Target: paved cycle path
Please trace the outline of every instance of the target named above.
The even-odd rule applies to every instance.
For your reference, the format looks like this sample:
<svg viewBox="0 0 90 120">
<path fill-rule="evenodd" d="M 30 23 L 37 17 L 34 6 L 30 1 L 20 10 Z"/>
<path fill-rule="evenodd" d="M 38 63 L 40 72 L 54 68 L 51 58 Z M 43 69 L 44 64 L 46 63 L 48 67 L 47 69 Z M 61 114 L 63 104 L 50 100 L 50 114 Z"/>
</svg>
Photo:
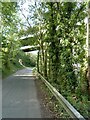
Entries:
<svg viewBox="0 0 90 120">
<path fill-rule="evenodd" d="M 28 68 L 21 70 L 18 71 L 14 74 L 6 79 L 5 78 L 2 82 L 2 117 L 5 118 L 41 118 L 41 115 L 40 104 L 37 98 L 37 93 L 34 80 L 35 79 L 32 75 L 32 69 Z"/>
</svg>

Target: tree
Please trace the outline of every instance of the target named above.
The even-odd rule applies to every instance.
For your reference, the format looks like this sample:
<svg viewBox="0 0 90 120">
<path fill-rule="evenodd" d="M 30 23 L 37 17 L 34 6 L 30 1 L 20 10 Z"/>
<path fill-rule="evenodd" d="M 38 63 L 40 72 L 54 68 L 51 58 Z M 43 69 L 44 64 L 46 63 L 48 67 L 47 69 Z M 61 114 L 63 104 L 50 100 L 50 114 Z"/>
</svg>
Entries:
<svg viewBox="0 0 90 120">
<path fill-rule="evenodd" d="M 2 32 L 1 30 L 2 34 L 1 35 L 2 40 L 1 44 L 2 44 L 2 68 L 3 76 L 5 72 L 6 75 L 5 71 L 11 71 L 11 67 L 13 63 L 13 65 L 16 64 L 16 60 L 17 62 L 19 61 L 15 59 L 16 56 L 18 52 L 19 46 L 20 48 L 20 42 L 16 39 L 18 39 L 18 19 L 19 21 L 17 14 L 17 3 L 15 2 L 1 2 L 2 10 L 1 12 L 0 10 L 1 14 L 1 22 L 2 22 L 1 26 L 2 30 L 1 28 Z"/>
<path fill-rule="evenodd" d="M 90 100 L 90 0 L 88 3 L 88 17 L 87 30 L 87 34 L 88 48 L 88 71 L 87 75 L 88 79 L 88 88 L 89 98 Z"/>
</svg>

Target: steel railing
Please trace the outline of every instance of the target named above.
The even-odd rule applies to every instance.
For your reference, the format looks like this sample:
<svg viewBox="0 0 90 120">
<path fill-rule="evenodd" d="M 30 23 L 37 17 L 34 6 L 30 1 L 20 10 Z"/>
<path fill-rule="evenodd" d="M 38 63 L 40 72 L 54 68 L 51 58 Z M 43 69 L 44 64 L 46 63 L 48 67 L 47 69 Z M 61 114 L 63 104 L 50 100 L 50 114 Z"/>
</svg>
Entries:
<svg viewBox="0 0 90 120">
<path fill-rule="evenodd" d="M 39 73 L 36 74 L 43 80 L 43 81 L 49 89 L 51 92 L 56 98 L 67 112 L 70 116 L 72 118 L 74 118 L 78 120 L 85 120 L 85 119 L 73 106 L 60 94 L 48 81 Z"/>
</svg>

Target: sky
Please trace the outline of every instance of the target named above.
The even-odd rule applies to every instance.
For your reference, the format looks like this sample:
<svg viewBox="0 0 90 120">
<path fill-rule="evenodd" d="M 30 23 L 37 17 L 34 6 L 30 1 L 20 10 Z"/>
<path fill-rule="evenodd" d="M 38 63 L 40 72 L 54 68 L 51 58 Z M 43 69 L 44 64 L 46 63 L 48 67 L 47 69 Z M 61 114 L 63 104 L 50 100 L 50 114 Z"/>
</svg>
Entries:
<svg viewBox="0 0 90 120">
<path fill-rule="evenodd" d="M 22 20 L 22 22 L 25 22 L 26 25 L 26 19 L 28 15 L 30 13 L 28 12 L 28 8 L 29 6 L 28 5 L 33 5 L 34 4 L 34 1 L 33 0 L 30 0 L 30 1 L 29 0 L 26 0 L 26 2 L 23 3 L 23 5 L 21 5 L 21 2 L 19 4 L 20 5 L 20 9 L 22 9 L 23 14 L 26 16 L 24 17 L 21 12 L 19 11 L 19 15 Z M 24 46 L 24 47 L 21 47 L 21 49 L 30 48 L 30 46 Z M 32 52 L 29 52 L 33 54 L 37 54 L 38 51 L 32 51 Z M 33 23 L 32 23 L 32 20 L 29 20 L 29 23 L 32 25 Z M 21 39 L 23 39 L 26 38 L 26 36 L 22 37 Z M 31 37 L 32 35 L 29 35 L 27 37 Z M 34 14 L 31 12 L 31 14 Z M 29 26 L 28 23 L 27 26 Z M 26 18 L 25 17 L 26 17 Z"/>
<path fill-rule="evenodd" d="M 17 3 L 19 4 L 21 11 L 19 11 L 19 15 L 22 20 L 22 22 L 26 22 L 25 24 L 28 26 L 29 26 L 29 24 L 27 24 L 26 19 L 28 17 L 28 15 L 31 16 L 33 15 L 33 11 L 31 11 L 29 12 L 29 5 L 34 5 L 34 1 L 31 1 L 31 0 L 25 0 L 26 2 L 22 2 L 21 0 L 20 2 Z M 29 22 L 30 24 L 33 25 L 33 21 L 29 19 Z M 21 12 L 22 11 L 22 12 Z"/>
<path fill-rule="evenodd" d="M 22 22 L 25 22 L 25 24 L 27 24 L 28 27 L 29 25 L 26 23 L 26 19 L 28 15 L 30 15 L 30 13 L 33 14 L 33 12 L 32 11 L 29 12 L 28 9 L 29 7 L 28 5 L 34 5 L 35 4 L 35 0 L 25 0 L 22 5 L 22 2 L 19 2 L 20 7 L 22 9 L 22 13 L 20 12 L 19 15 L 22 20 Z M 32 25 L 33 23 L 32 20 L 29 20 L 29 23 Z M 87 18 L 85 18 L 84 22 L 85 22 L 85 24 L 87 24 Z M 35 51 L 31 53 L 37 54 L 37 51 Z M 24 17 L 22 14 L 23 13 L 26 16 Z M 79 2 L 84 0 L 79 0 Z M 27 48 L 27 46 L 24 47 L 24 48 Z M 25 37 L 22 38 L 21 39 L 25 38 Z M 28 37 L 30 36 L 30 35 Z M 73 1 L 73 0 L 72 0 Z M 77 0 L 78 1 L 78 0 Z M 26 1 L 26 2 L 25 2 Z M 26 18 L 25 17 L 26 17 Z M 30 47 L 30 46 L 29 46 Z"/>
</svg>

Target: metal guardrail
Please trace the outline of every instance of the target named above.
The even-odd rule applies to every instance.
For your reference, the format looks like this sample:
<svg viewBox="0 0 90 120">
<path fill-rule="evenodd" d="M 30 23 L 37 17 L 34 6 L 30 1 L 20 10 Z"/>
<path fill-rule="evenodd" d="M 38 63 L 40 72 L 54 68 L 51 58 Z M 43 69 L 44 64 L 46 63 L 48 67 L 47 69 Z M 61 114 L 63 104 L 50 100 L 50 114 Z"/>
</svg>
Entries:
<svg viewBox="0 0 90 120">
<path fill-rule="evenodd" d="M 39 75 L 37 76 L 41 76 L 40 77 L 49 89 L 52 93 L 62 105 L 63 107 L 67 112 L 70 116 L 72 118 L 74 118 L 78 120 L 85 120 L 85 118 L 72 106 L 60 93 L 47 81 L 40 73 L 36 73 Z"/>
</svg>

